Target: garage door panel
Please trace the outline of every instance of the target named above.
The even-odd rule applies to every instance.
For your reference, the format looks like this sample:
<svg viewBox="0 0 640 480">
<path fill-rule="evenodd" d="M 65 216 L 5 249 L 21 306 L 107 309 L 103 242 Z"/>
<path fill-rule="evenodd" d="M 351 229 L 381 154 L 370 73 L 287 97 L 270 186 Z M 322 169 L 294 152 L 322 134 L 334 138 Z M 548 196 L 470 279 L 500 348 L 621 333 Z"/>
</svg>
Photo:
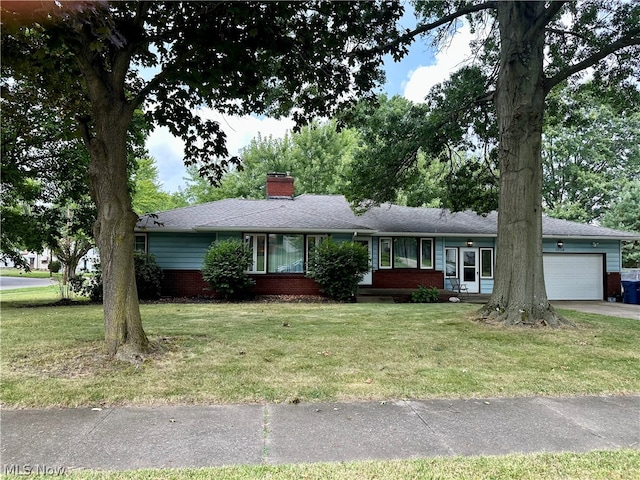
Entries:
<svg viewBox="0 0 640 480">
<path fill-rule="evenodd" d="M 543 258 L 547 295 L 550 300 L 603 300 L 603 258 L 601 254 L 545 254 Z"/>
</svg>

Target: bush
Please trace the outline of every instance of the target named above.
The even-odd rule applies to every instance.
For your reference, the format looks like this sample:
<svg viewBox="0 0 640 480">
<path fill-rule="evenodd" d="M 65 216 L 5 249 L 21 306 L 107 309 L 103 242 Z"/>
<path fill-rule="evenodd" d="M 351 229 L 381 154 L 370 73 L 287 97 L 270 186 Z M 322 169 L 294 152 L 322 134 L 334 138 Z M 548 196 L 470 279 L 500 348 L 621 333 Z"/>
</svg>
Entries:
<svg viewBox="0 0 640 480">
<path fill-rule="evenodd" d="M 251 287 L 256 283 L 246 274 L 253 261 L 253 253 L 246 243 L 237 238 L 213 242 L 205 255 L 202 270 L 202 276 L 212 290 L 227 299 L 237 299 L 249 296 Z"/>
<path fill-rule="evenodd" d="M 417 291 L 412 294 L 411 301 L 414 303 L 437 303 L 439 300 L 439 291 L 436 287 L 432 287 L 428 288 L 420 284 Z"/>
<path fill-rule="evenodd" d="M 137 289 L 139 299 L 146 300 L 152 300 L 160 298 L 161 294 L 161 284 L 163 277 L 163 272 L 160 266 L 156 263 L 155 258 L 152 254 L 134 253 L 134 263 Z"/>
<path fill-rule="evenodd" d="M 138 297 L 141 300 L 151 300 L 158 299 L 161 295 L 161 283 L 163 276 L 162 268 L 156 263 L 155 258 L 152 254 L 148 254 L 137 252 L 134 255 L 134 264 Z M 88 297 L 93 301 L 103 301 L 103 282 L 101 264 L 96 262 L 94 271 L 90 277 L 86 278 L 82 275 L 72 277 L 69 281 L 73 292 L 80 295 Z"/>
<path fill-rule="evenodd" d="M 49 270 L 51 274 L 60 272 L 62 266 L 60 261 L 54 260 L 48 263 L 48 270 Z"/>
<path fill-rule="evenodd" d="M 101 265 L 98 261 L 94 265 L 94 271 L 88 277 L 82 274 L 74 276 L 69 279 L 70 288 L 75 294 L 86 297 L 95 302 L 102 302 L 103 298 L 103 287 Z"/>
<path fill-rule="evenodd" d="M 354 242 L 337 243 L 330 239 L 321 243 L 312 253 L 307 270 L 307 277 L 314 279 L 320 286 L 321 291 L 334 300 L 344 301 L 353 299 L 357 292 L 358 284 L 370 269 L 368 249 L 362 245 Z"/>
</svg>

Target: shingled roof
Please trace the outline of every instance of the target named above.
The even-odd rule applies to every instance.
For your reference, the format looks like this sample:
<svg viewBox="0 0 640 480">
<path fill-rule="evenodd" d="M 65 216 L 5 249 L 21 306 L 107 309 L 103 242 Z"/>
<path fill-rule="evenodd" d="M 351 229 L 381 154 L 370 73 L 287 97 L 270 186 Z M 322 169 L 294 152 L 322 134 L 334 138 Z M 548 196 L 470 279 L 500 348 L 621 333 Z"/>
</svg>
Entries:
<svg viewBox="0 0 640 480">
<path fill-rule="evenodd" d="M 386 204 L 371 209 L 361 216 L 355 214 L 343 195 L 314 195 L 304 194 L 291 199 L 250 200 L 246 199 L 227 199 L 158 213 L 153 216 L 144 216 L 137 225 L 137 231 L 192 232 L 215 231 L 272 232 L 345 232 L 365 234 L 390 234 L 413 233 L 424 235 L 452 236 L 456 235 L 495 236 L 497 232 L 497 212 L 486 215 L 479 215 L 472 211 L 450 212 L 444 209 L 406 207 Z M 543 217 L 543 237 L 604 238 L 624 240 L 640 240 L 640 235 L 617 230 L 547 217 Z"/>
</svg>

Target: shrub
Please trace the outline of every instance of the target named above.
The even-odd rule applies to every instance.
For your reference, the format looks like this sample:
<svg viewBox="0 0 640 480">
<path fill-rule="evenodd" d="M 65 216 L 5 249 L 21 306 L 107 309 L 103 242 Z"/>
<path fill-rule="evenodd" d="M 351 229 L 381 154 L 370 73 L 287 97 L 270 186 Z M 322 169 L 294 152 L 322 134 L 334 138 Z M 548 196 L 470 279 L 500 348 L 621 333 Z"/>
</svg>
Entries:
<svg viewBox="0 0 640 480">
<path fill-rule="evenodd" d="M 322 292 L 334 300 L 344 301 L 352 299 L 356 294 L 359 283 L 370 268 L 368 250 L 363 245 L 353 242 L 337 243 L 330 239 L 321 243 L 312 253 L 307 270 L 307 277 L 314 279 L 319 285 Z"/>
<path fill-rule="evenodd" d="M 89 281 L 82 275 L 74 275 L 68 279 L 69 287 L 71 291 L 79 295 L 84 296 L 91 298 L 88 289 L 88 285 Z"/>
<path fill-rule="evenodd" d="M 134 263 L 136 283 L 138 294 L 138 298 L 142 300 L 151 300 L 158 299 L 161 295 L 161 283 L 163 276 L 162 268 L 156 263 L 155 258 L 152 254 L 148 254 L 137 252 L 134 255 Z M 70 282 L 72 291 L 80 295 L 88 297 L 93 301 L 103 301 L 103 281 L 101 267 L 101 263 L 96 263 L 94 272 L 91 277 L 87 278 L 81 275 L 72 277 L 69 281 Z"/>
<path fill-rule="evenodd" d="M 101 265 L 98 261 L 94 265 L 94 270 L 88 277 L 82 274 L 71 277 L 69 280 L 71 290 L 78 295 L 86 297 L 95 302 L 102 302 L 103 298 L 103 287 Z"/>
<path fill-rule="evenodd" d="M 420 284 L 417 291 L 412 294 L 411 301 L 414 303 L 437 303 L 439 300 L 439 290 L 435 287 L 430 287 L 428 288 Z"/>
<path fill-rule="evenodd" d="M 54 260 L 48 263 L 48 270 L 49 270 L 51 274 L 60 272 L 62 266 L 60 261 Z"/>
<path fill-rule="evenodd" d="M 158 299 L 161 295 L 161 284 L 163 277 L 163 272 L 160 266 L 156 263 L 154 255 L 142 253 L 134 253 L 134 260 L 136 283 L 139 299 L 148 300 Z"/>
<path fill-rule="evenodd" d="M 253 261 L 252 251 L 245 242 L 238 239 L 228 239 L 212 243 L 205 256 L 202 271 L 203 279 L 207 282 L 210 288 L 227 299 L 237 299 L 248 296 L 255 281 L 248 276 L 247 272 Z"/>
</svg>

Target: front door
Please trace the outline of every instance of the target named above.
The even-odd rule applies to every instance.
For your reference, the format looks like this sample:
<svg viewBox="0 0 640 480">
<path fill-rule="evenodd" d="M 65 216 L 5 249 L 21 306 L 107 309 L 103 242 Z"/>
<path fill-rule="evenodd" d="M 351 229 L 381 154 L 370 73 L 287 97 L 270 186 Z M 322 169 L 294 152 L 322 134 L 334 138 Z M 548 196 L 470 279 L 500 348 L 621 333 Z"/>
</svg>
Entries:
<svg viewBox="0 0 640 480">
<path fill-rule="evenodd" d="M 354 241 L 366 247 L 368 251 L 369 255 L 369 260 L 370 270 L 365 274 L 363 278 L 359 283 L 359 285 L 366 286 L 371 286 L 373 282 L 372 271 L 372 242 L 371 238 L 356 238 Z"/>
<path fill-rule="evenodd" d="M 460 282 L 466 285 L 469 292 L 472 293 L 479 293 L 480 289 L 479 276 L 479 257 L 477 248 L 461 248 L 460 251 L 461 258 L 460 267 Z"/>
</svg>

